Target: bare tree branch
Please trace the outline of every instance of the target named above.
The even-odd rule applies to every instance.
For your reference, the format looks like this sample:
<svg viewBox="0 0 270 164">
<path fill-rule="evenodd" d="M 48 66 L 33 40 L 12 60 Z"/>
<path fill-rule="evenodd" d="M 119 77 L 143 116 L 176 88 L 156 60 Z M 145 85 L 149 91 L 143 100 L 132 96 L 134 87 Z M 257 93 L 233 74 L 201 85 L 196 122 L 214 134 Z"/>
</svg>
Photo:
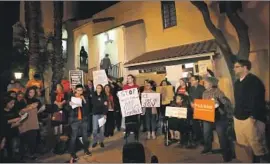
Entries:
<svg viewBox="0 0 270 164">
<path fill-rule="evenodd" d="M 242 18 L 238 15 L 237 11 L 232 11 L 232 10 L 231 6 L 233 2 L 226 2 L 226 13 L 228 18 L 230 22 L 236 30 L 239 41 L 239 47 L 237 55 L 238 58 L 243 59 L 247 59 L 249 58 L 250 46 L 250 41 L 248 33 L 248 27 Z"/>
<path fill-rule="evenodd" d="M 192 4 L 201 12 L 206 26 L 215 39 L 221 50 L 224 56 L 224 58 L 228 66 L 231 77 L 233 81 L 234 79 L 233 62 L 235 59 L 235 55 L 233 54 L 231 49 L 224 35 L 221 30 L 216 27 L 213 23 L 211 19 L 208 7 L 206 3 L 202 1 L 191 1 Z"/>
</svg>

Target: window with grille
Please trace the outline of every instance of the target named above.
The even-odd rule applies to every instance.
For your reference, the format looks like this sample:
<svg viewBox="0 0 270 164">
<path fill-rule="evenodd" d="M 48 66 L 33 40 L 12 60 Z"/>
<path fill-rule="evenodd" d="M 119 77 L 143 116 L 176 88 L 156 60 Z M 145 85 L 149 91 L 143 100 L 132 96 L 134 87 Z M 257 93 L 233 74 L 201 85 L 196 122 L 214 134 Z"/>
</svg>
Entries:
<svg viewBox="0 0 270 164">
<path fill-rule="evenodd" d="M 176 14 L 175 2 L 173 1 L 162 1 L 161 4 L 162 13 L 163 21 L 163 25 L 164 29 L 175 26 L 177 25 Z"/>
</svg>

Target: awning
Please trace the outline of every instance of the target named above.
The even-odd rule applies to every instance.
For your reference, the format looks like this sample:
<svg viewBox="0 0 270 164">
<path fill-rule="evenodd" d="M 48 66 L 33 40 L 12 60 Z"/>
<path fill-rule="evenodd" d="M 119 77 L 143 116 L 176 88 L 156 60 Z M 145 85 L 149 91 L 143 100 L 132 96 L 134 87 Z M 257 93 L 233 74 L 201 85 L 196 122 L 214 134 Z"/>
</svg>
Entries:
<svg viewBox="0 0 270 164">
<path fill-rule="evenodd" d="M 148 64 L 165 62 L 191 58 L 209 56 L 213 55 L 217 50 L 217 45 L 215 40 L 205 40 L 207 41 L 203 41 L 184 45 L 158 50 L 149 52 L 147 52 L 131 60 L 124 64 L 125 67 L 129 67 L 133 66 L 142 65 Z"/>
</svg>

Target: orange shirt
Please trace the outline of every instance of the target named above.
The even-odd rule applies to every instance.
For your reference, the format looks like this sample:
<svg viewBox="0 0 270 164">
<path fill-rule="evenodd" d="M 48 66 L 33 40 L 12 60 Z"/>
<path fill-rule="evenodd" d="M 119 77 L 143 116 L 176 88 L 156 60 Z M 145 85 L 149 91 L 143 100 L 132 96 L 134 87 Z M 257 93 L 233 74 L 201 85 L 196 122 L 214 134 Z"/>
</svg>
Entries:
<svg viewBox="0 0 270 164">
<path fill-rule="evenodd" d="M 43 88 L 43 82 L 41 80 L 37 80 L 34 79 L 30 80 L 29 80 L 26 85 L 26 89 L 27 88 L 34 86 L 35 86 L 41 89 Z"/>
</svg>

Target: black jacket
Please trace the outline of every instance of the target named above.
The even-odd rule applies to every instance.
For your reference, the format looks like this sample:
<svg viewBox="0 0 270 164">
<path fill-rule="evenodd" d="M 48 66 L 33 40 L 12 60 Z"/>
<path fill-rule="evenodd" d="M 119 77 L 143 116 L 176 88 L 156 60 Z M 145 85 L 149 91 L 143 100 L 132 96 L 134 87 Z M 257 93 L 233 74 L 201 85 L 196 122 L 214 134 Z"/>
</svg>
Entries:
<svg viewBox="0 0 270 164">
<path fill-rule="evenodd" d="M 69 117 L 69 123 L 71 123 L 79 121 L 78 118 L 78 109 L 79 109 L 78 107 L 73 109 L 72 108 L 68 103 Z M 88 120 L 89 110 L 89 105 L 88 105 L 89 103 L 87 98 L 85 98 L 86 102 L 85 104 L 83 100 L 82 103 L 82 109 L 81 107 L 82 115 L 82 119 L 83 121 L 87 121 Z"/>
<path fill-rule="evenodd" d="M 92 103 L 93 107 L 92 109 L 93 115 L 97 115 L 101 114 L 102 116 L 102 114 L 106 115 L 108 111 L 108 107 L 103 104 L 107 101 L 107 97 L 103 94 L 99 95 L 98 96 L 95 92 L 92 97 Z"/>
<path fill-rule="evenodd" d="M 264 85 L 258 77 L 252 74 L 248 74 L 242 81 L 238 80 L 235 83 L 234 87 L 235 105 L 235 109 L 234 114 L 236 118 L 240 120 L 244 120 L 250 117 L 251 115 L 254 119 L 259 120 L 265 122 L 266 120 L 266 114 L 265 93 L 265 89 Z"/>
<path fill-rule="evenodd" d="M 189 93 L 190 101 L 192 102 L 196 99 L 202 99 L 203 91 L 204 93 L 205 89 L 202 85 L 198 85 L 196 88 L 192 86 L 191 88 L 190 86 L 188 93 Z"/>
</svg>

